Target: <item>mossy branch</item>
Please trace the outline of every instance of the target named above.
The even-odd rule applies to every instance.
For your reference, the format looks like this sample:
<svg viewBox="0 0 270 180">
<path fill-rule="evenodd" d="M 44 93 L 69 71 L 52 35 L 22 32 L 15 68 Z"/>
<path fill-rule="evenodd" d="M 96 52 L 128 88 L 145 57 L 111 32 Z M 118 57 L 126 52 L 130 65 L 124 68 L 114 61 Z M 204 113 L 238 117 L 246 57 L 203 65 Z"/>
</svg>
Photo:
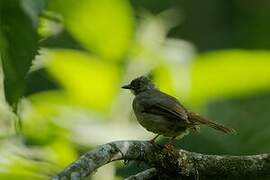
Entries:
<svg viewBox="0 0 270 180">
<path fill-rule="evenodd" d="M 88 176 L 101 166 L 116 160 L 131 160 L 142 161 L 155 168 L 157 172 L 152 174 L 163 179 L 178 179 L 182 177 L 186 177 L 190 179 L 197 179 L 205 177 L 257 177 L 262 176 L 266 177 L 270 176 L 270 154 L 265 154 L 246 156 L 213 155 L 207 155 L 191 152 L 184 150 L 169 149 L 158 145 L 153 145 L 147 141 L 116 141 L 102 145 L 93 150 L 88 152 L 72 163 L 52 179 L 55 180 L 68 180 L 66 179 L 77 180 L 82 179 Z M 142 175 L 146 175 L 143 172 Z"/>
</svg>

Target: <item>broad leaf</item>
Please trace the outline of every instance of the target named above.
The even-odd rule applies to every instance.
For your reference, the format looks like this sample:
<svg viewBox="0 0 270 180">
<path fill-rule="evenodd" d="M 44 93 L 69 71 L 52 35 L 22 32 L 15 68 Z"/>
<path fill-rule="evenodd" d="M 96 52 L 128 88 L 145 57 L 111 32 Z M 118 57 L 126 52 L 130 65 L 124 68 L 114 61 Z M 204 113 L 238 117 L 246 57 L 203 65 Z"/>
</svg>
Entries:
<svg viewBox="0 0 270 180">
<path fill-rule="evenodd" d="M 256 51 L 234 50 L 228 50 L 226 51 L 218 51 L 210 53 L 206 53 L 197 57 L 192 65 L 191 76 L 191 86 L 190 99 L 194 103 L 199 103 L 204 101 L 210 98 L 221 98 L 243 96 L 247 95 L 251 95 L 260 91 L 262 92 L 266 90 L 270 89 L 270 51 Z"/>
<path fill-rule="evenodd" d="M 119 89 L 120 75 L 120 69 L 113 64 L 108 63 L 86 53 L 80 51 L 70 50 L 59 50 L 49 51 L 49 59 L 46 67 L 48 71 L 67 92 L 70 101 L 75 104 L 81 106 L 100 111 L 108 110 L 116 93 Z"/>
<path fill-rule="evenodd" d="M 7 102 L 16 110 L 17 103 L 19 99 L 23 94 L 25 83 L 25 77 L 30 67 L 38 48 L 38 36 L 36 28 L 36 22 L 33 21 L 33 12 L 31 18 L 26 11 L 26 2 L 22 3 L 24 1 L 16 0 L 10 0 L 8 1 L 1 1 L 0 4 L 0 52 L 2 64 L 4 75 L 4 82 L 5 94 Z"/>
<path fill-rule="evenodd" d="M 67 30 L 86 48 L 95 53 L 103 58 L 108 59 L 117 60 L 121 59 L 124 54 L 128 49 L 130 45 L 132 39 L 133 33 L 133 20 L 132 11 L 130 5 L 127 0 L 83 0 L 79 1 L 71 0 L 53 0 L 49 2 L 49 8 L 52 10 L 62 14 Z"/>
</svg>

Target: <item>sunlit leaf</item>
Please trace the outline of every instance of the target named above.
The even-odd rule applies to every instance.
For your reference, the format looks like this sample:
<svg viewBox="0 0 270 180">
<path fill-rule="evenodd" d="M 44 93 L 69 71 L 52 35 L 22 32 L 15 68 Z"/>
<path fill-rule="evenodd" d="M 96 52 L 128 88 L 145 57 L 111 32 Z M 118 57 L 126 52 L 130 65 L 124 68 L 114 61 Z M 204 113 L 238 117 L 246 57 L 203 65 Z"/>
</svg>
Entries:
<svg viewBox="0 0 270 180">
<path fill-rule="evenodd" d="M 168 68 L 168 66 L 164 65 L 160 65 L 159 67 L 155 68 L 153 72 L 154 80 L 159 89 L 168 93 L 172 95 L 176 95 L 175 93 L 175 89 L 173 87 L 172 79 L 171 74 Z"/>
<path fill-rule="evenodd" d="M 44 152 L 47 157 L 47 160 L 56 164 L 59 168 L 63 168 L 65 167 L 77 158 L 77 153 L 71 143 L 64 139 L 57 139 L 57 140 L 44 148 Z"/>
<path fill-rule="evenodd" d="M 93 108 L 97 110 L 104 110 L 108 108 L 116 92 L 119 88 L 119 77 L 120 73 L 119 67 L 109 63 L 99 60 L 92 56 L 83 53 L 78 51 L 60 50 L 55 50 L 57 51 L 52 51 L 47 66 L 49 72 L 66 90 L 69 96 L 70 100 L 76 104 L 86 107 Z"/>
<path fill-rule="evenodd" d="M 202 102 L 209 98 L 226 97 L 249 95 L 253 94 L 259 91 L 263 91 L 270 88 L 270 51 L 254 51 L 234 50 L 229 51 L 220 51 L 209 53 L 204 54 L 199 56 L 194 62 L 192 66 L 191 78 L 192 84 L 191 89 L 190 98 L 194 103 Z"/>
<path fill-rule="evenodd" d="M 49 3 L 50 9 L 60 13 L 63 15 L 65 25 L 70 32 L 78 40 L 87 48 L 91 51 L 96 53 L 104 58 L 112 59 L 116 60 L 120 59 L 128 49 L 132 38 L 133 30 L 133 20 L 131 8 L 127 0 L 83 0 L 79 1 L 73 0 L 54 0 Z"/>
</svg>

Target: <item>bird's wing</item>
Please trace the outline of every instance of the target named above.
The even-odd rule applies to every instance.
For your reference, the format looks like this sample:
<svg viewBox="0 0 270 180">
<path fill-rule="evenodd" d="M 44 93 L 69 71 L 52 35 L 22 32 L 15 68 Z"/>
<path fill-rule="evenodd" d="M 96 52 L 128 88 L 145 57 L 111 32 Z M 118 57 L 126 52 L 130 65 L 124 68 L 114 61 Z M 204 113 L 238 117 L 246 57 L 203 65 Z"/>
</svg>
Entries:
<svg viewBox="0 0 270 180">
<path fill-rule="evenodd" d="M 143 112 L 164 116 L 168 118 L 168 120 L 173 120 L 171 121 L 179 120 L 183 121 L 184 124 L 188 124 L 192 123 L 188 120 L 188 114 L 186 109 L 180 104 L 178 100 L 171 96 L 166 94 L 159 91 L 156 91 L 147 96 L 147 97 L 144 101 L 143 100 L 141 105 L 143 106 Z"/>
</svg>

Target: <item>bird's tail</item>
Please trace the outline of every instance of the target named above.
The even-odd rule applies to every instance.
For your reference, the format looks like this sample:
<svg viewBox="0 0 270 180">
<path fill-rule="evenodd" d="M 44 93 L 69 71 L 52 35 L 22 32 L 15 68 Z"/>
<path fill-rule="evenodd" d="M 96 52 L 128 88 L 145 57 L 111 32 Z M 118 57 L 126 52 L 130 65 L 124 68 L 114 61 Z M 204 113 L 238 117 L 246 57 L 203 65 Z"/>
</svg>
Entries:
<svg viewBox="0 0 270 180">
<path fill-rule="evenodd" d="M 209 120 L 208 119 L 201 116 L 195 113 L 191 112 L 190 111 L 189 116 L 190 121 L 191 121 L 196 124 L 203 124 L 215 129 L 223 132 L 229 134 L 234 134 L 237 132 L 232 128 L 228 128 L 224 126 L 223 125 L 213 121 Z"/>
</svg>

